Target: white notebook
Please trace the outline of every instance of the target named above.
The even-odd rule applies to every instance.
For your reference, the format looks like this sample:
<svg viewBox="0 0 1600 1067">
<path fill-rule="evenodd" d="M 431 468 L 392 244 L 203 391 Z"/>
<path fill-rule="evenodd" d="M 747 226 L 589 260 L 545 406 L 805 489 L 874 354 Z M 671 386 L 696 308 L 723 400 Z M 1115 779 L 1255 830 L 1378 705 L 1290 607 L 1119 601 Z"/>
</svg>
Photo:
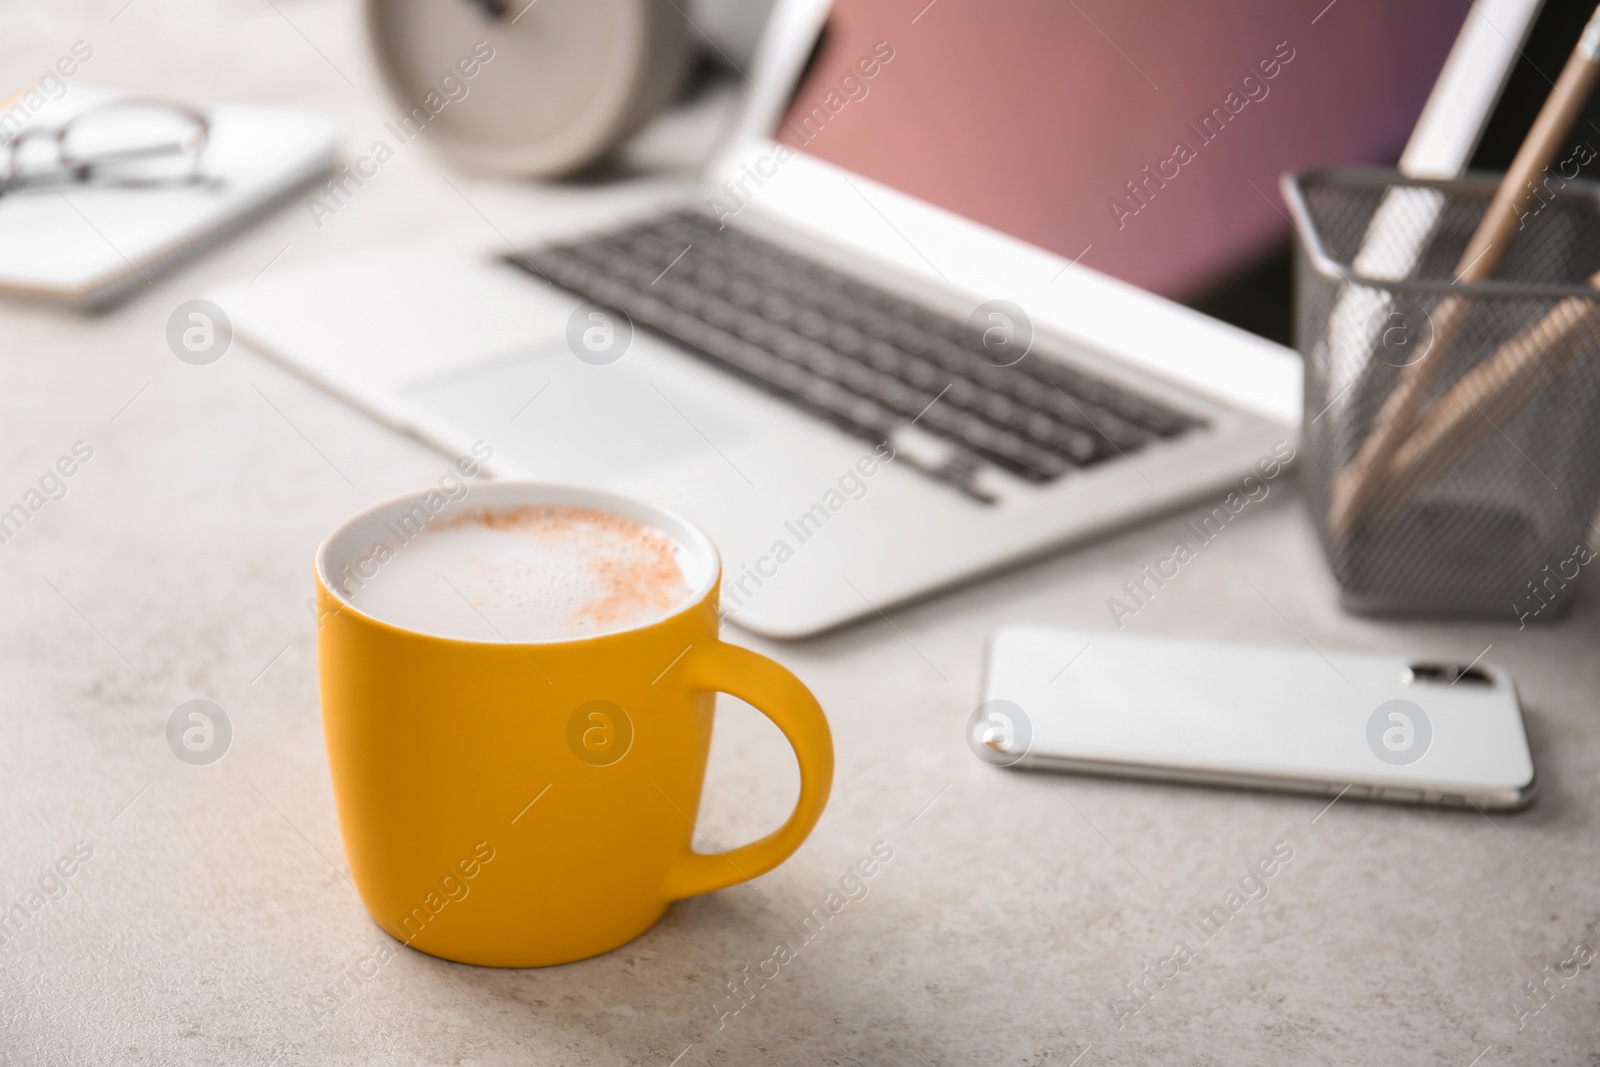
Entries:
<svg viewBox="0 0 1600 1067">
<path fill-rule="evenodd" d="M 0 293 L 92 306 L 116 299 L 256 216 L 332 166 L 338 146 L 338 128 L 331 119 L 311 113 L 273 108 L 218 105 L 207 112 L 211 130 L 201 160 L 204 183 L 148 188 L 120 188 L 66 181 L 15 190 L 0 196 Z M 55 128 L 85 108 L 116 98 L 117 93 L 75 86 L 66 96 L 40 110 L 28 125 Z"/>
</svg>

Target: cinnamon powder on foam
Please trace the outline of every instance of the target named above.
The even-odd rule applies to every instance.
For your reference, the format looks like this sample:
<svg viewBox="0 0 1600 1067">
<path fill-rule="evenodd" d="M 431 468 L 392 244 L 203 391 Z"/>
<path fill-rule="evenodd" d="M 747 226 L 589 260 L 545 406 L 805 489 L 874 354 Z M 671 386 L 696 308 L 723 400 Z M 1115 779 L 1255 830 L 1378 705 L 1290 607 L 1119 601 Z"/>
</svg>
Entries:
<svg viewBox="0 0 1600 1067">
<path fill-rule="evenodd" d="M 436 525 L 438 529 L 474 523 L 496 530 L 517 533 L 537 541 L 570 538 L 590 530 L 603 536 L 585 541 L 598 540 L 606 551 L 586 561 L 590 574 L 603 592 L 571 615 L 570 621 L 589 620 L 600 632 L 641 617 L 664 616 L 680 605 L 691 592 L 676 557 L 676 542 L 667 535 L 635 520 L 595 509 L 569 505 L 522 505 L 504 508 L 471 510 Z"/>
</svg>

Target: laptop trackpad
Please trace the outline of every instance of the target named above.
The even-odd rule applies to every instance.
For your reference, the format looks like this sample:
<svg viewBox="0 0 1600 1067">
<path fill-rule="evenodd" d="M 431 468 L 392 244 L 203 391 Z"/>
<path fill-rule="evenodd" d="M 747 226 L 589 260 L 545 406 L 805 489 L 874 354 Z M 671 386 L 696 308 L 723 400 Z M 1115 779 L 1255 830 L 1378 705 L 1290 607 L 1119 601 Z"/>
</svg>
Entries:
<svg viewBox="0 0 1600 1067">
<path fill-rule="evenodd" d="M 505 354 L 460 366 L 400 387 L 401 394 L 428 414 L 470 438 L 488 441 L 498 459 L 539 477 L 572 482 L 606 482 L 653 465 L 712 448 L 708 440 L 721 448 L 745 436 L 743 425 L 692 399 L 694 393 L 670 374 L 653 375 L 616 365 L 594 366 L 575 359 L 560 339 L 547 346 Z"/>
</svg>

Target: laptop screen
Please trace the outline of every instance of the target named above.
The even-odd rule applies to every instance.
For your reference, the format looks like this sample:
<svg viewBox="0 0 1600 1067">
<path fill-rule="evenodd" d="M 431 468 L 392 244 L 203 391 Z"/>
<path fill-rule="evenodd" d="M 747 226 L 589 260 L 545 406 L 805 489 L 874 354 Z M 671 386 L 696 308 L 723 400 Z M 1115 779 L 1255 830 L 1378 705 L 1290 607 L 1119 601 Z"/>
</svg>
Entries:
<svg viewBox="0 0 1600 1067">
<path fill-rule="evenodd" d="M 1290 226 L 1276 186 L 1281 172 L 1315 165 L 1390 162 L 1397 158 L 1461 26 L 1468 6 L 1458 0 L 1341 0 L 1286 3 L 1274 0 L 834 0 L 824 35 L 776 134 L 779 140 L 832 163 L 1143 288 L 1180 300 L 1193 298 L 1284 240 Z"/>
</svg>

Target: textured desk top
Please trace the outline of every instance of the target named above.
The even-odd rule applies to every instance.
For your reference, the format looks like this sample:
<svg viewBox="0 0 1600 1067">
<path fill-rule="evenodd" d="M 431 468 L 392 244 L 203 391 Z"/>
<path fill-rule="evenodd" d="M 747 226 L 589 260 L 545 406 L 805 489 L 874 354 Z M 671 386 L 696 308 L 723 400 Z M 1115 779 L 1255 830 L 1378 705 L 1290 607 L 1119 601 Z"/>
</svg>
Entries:
<svg viewBox="0 0 1600 1067">
<path fill-rule="evenodd" d="M 0 508 L 10 507 L 81 440 L 94 452 L 0 553 L 0 908 L 24 919 L 0 952 L 0 1061 L 85 1063 L 1004 1064 L 1589 1063 L 1600 1044 L 1600 970 L 1580 943 L 1600 949 L 1600 721 L 1600 602 L 1589 588 L 1560 625 L 1394 626 L 1341 616 L 1293 485 L 1279 485 L 1128 623 L 1129 632 L 1473 658 L 1482 652 L 1519 678 L 1544 794 L 1526 814 L 1485 816 L 1003 772 L 975 761 L 960 734 L 977 696 L 982 641 L 993 626 L 1021 620 L 1109 630 L 1105 599 L 1171 544 L 1185 512 L 820 641 L 780 647 L 729 634 L 778 657 L 815 688 L 834 724 L 839 766 L 829 811 L 798 856 L 754 884 L 680 904 L 639 940 L 600 959 L 534 972 L 454 966 L 396 946 L 366 916 L 346 876 L 318 722 L 309 595 L 309 557 L 321 534 L 357 507 L 434 478 L 441 461 L 238 345 L 211 367 L 180 364 L 163 341 L 168 313 L 212 283 L 450 224 L 505 228 L 580 193 L 454 180 L 471 202 L 454 194 L 422 151 L 399 157 L 320 230 L 298 202 L 113 311 L 93 318 L 20 305 L 0 306 Z M 18 85 L 82 37 L 96 49 L 82 79 L 184 96 L 307 105 L 339 114 L 358 148 L 386 117 L 346 3 L 189 4 L 117 1 L 9 10 L 0 61 Z M 796 789 L 791 759 L 775 728 L 731 703 L 720 714 L 702 829 L 715 842 L 745 841 L 781 819 Z M 222 761 L 200 768 L 175 760 L 164 735 L 171 710 L 194 698 L 226 708 L 235 736 Z M 894 855 L 812 940 L 795 927 L 879 841 Z M 1274 848 L 1293 857 L 1205 944 L 1192 927 Z M 727 987 L 758 971 L 781 941 L 795 957 L 737 1001 Z"/>
</svg>

